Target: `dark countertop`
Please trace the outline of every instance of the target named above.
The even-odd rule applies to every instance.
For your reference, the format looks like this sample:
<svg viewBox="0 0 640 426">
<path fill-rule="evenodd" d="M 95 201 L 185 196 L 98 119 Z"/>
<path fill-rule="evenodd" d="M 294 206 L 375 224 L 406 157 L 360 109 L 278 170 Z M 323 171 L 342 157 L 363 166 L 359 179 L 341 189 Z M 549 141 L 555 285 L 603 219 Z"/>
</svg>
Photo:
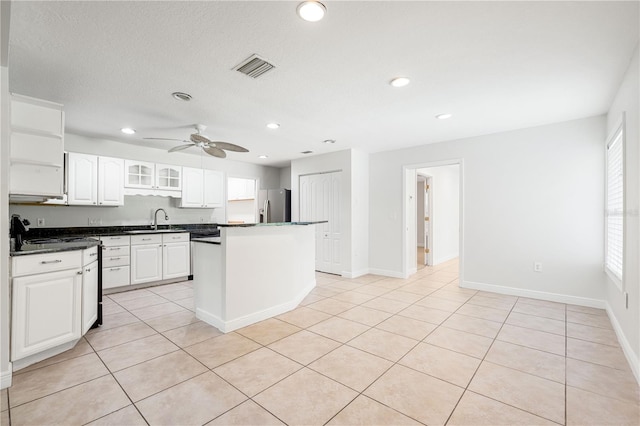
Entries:
<svg viewBox="0 0 640 426">
<path fill-rule="evenodd" d="M 99 245 L 101 241 L 87 237 L 86 239 L 64 242 L 41 244 L 23 244 L 20 251 L 10 251 L 10 256 L 16 256 L 51 253 L 67 251 L 82 250 L 90 248 Z"/>
<path fill-rule="evenodd" d="M 329 221 L 311 221 L 309 222 L 287 222 L 265 223 L 233 223 L 225 224 L 223 223 L 215 224 L 219 227 L 247 227 L 270 226 L 289 226 L 310 225 L 323 223 L 327 223 Z"/>
<path fill-rule="evenodd" d="M 221 238 L 219 237 L 206 237 L 202 238 L 194 238 L 190 241 L 196 242 L 212 244 L 221 245 Z"/>
<path fill-rule="evenodd" d="M 40 238 L 54 237 L 85 236 L 89 237 L 94 236 L 143 233 L 142 231 L 148 231 L 148 233 L 163 232 L 196 232 L 200 230 L 211 230 L 217 228 L 217 224 L 211 223 L 205 224 L 182 224 L 158 225 L 158 231 L 156 231 L 149 225 L 115 226 L 81 227 L 69 227 L 39 228 L 33 227 L 22 237 L 25 240 Z"/>
</svg>

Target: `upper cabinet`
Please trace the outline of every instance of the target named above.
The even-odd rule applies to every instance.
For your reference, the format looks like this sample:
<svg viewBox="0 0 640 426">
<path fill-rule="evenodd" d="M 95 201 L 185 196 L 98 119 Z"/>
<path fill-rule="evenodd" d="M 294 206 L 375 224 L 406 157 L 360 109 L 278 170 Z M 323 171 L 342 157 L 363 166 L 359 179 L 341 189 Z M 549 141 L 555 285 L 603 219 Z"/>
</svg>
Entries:
<svg viewBox="0 0 640 426">
<path fill-rule="evenodd" d="M 62 198 L 64 178 L 63 168 L 64 160 L 64 117 L 63 106 L 59 104 L 15 94 L 12 94 L 10 111 L 11 119 L 10 144 L 10 169 L 9 192 L 12 199 Z"/>
<path fill-rule="evenodd" d="M 224 180 L 223 173 L 219 171 L 183 167 L 182 192 L 180 207 L 187 208 L 215 208 L 223 206 L 223 197 L 224 193 L 223 182 Z"/>
<path fill-rule="evenodd" d="M 230 177 L 227 179 L 228 183 L 228 200 L 238 201 L 239 200 L 251 200 L 255 199 L 256 188 L 256 182 L 254 179 L 240 178 L 236 178 Z"/>
<path fill-rule="evenodd" d="M 167 195 L 175 197 L 180 197 L 179 191 L 182 189 L 182 168 L 178 166 L 145 162 L 134 160 L 125 160 L 125 187 L 128 188 L 127 194 L 134 195 Z M 176 191 L 174 192 L 165 192 L 163 191 Z"/>
<path fill-rule="evenodd" d="M 123 159 L 75 153 L 69 153 L 67 157 L 68 191 L 67 204 L 74 205 L 119 206 L 124 204 L 123 189 L 124 163 Z"/>
</svg>

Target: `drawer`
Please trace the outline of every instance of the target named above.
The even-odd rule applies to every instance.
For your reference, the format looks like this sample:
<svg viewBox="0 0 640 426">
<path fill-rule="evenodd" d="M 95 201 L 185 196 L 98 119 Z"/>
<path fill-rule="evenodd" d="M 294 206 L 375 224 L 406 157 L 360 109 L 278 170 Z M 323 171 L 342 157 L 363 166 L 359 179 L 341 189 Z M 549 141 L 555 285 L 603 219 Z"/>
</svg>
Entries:
<svg viewBox="0 0 640 426">
<path fill-rule="evenodd" d="M 145 234 L 139 235 L 131 236 L 131 245 L 135 245 L 158 244 L 162 244 L 162 234 Z"/>
<path fill-rule="evenodd" d="M 103 247 L 103 259 L 107 257 L 122 256 L 129 256 L 130 252 L 130 248 L 128 244 L 127 246 L 107 247 Z"/>
<path fill-rule="evenodd" d="M 116 287 L 125 286 L 130 284 L 130 270 L 129 266 L 120 266 L 116 267 L 102 268 L 102 288 L 104 289 Z"/>
<path fill-rule="evenodd" d="M 89 248 L 82 251 L 82 265 L 85 266 L 95 261 L 97 261 L 98 257 L 98 246 L 94 246 L 94 247 Z"/>
<path fill-rule="evenodd" d="M 100 238 L 104 247 L 130 245 L 130 237 L 126 235 L 115 235 L 111 236 L 101 236 Z"/>
<path fill-rule="evenodd" d="M 73 251 L 31 255 L 16 256 L 12 257 L 12 277 L 36 274 L 82 267 L 82 252 L 79 250 Z"/>
<path fill-rule="evenodd" d="M 186 242 L 190 241 L 190 235 L 187 231 L 186 233 L 172 233 L 162 234 L 162 242 L 166 244 L 167 243 L 182 242 Z"/>
<path fill-rule="evenodd" d="M 130 257 L 128 256 L 112 256 L 108 257 L 103 257 L 103 259 L 102 264 L 103 268 L 120 266 L 129 266 L 130 264 Z"/>
</svg>

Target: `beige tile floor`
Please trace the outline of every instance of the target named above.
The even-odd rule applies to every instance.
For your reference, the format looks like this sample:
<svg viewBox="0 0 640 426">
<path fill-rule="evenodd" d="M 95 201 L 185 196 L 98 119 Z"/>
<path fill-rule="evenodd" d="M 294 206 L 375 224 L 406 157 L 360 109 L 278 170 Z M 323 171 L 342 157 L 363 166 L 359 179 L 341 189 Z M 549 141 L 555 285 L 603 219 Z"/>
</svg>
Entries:
<svg viewBox="0 0 640 426">
<path fill-rule="evenodd" d="M 423 269 L 407 280 L 368 276 L 352 279 L 317 273 L 317 286 L 296 310 L 225 335 L 193 317 L 193 292 L 190 281 L 106 296 L 104 326 L 89 333 L 74 349 L 15 373 L 12 387 L 2 391 L 2 425 L 85 425 L 203 425 L 267 425 L 426 424 L 431 425 L 640 424 L 639 389 L 606 315 L 602 310 L 462 289 L 457 284 L 457 261 Z"/>
</svg>

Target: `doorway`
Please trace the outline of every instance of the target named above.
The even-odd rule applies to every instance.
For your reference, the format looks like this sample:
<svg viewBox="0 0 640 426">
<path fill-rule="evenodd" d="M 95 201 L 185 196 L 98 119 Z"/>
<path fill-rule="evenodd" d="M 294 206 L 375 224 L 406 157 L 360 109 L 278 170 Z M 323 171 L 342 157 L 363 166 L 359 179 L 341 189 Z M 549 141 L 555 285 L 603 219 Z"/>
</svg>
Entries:
<svg viewBox="0 0 640 426">
<path fill-rule="evenodd" d="M 258 182 L 256 179 L 251 178 L 229 177 L 227 180 L 227 206 L 226 211 L 227 219 L 227 223 L 256 223 L 257 216 L 256 197 Z"/>
<path fill-rule="evenodd" d="M 403 211 L 404 232 L 403 239 L 404 277 L 409 276 L 426 266 L 435 266 L 459 257 L 459 274 L 462 281 L 463 265 L 463 217 L 462 213 L 463 193 L 463 167 L 462 160 L 447 161 L 404 166 Z"/>
</svg>

